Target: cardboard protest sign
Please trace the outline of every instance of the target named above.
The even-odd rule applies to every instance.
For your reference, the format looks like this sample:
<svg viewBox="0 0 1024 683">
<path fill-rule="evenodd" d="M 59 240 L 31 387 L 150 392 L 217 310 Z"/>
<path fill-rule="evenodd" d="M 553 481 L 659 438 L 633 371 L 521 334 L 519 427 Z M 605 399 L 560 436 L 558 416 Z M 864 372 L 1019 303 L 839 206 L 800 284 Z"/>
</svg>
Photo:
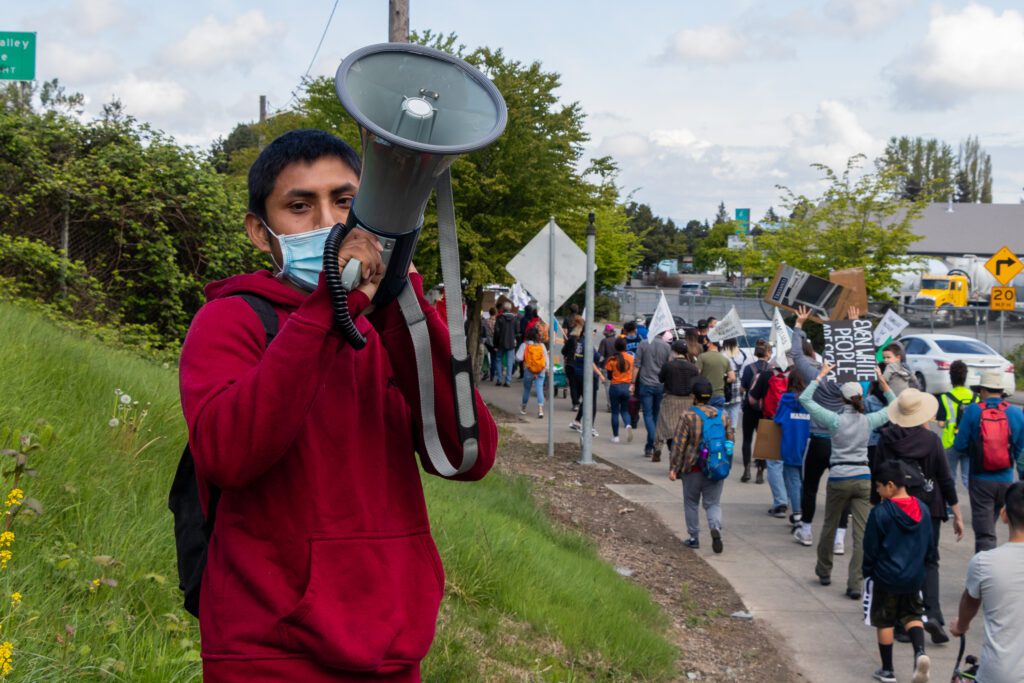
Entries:
<svg viewBox="0 0 1024 683">
<path fill-rule="evenodd" d="M 909 326 L 909 322 L 904 319 L 893 310 L 889 309 L 884 316 L 875 329 L 873 337 L 876 346 L 882 346 L 888 340 L 894 339 L 905 329 Z"/>
<path fill-rule="evenodd" d="M 850 306 L 856 306 L 863 311 L 867 309 L 867 298 L 862 269 L 849 269 L 831 272 L 828 280 L 781 263 L 772 282 L 765 292 L 764 302 L 796 312 L 802 305 L 811 311 L 811 319 L 820 322 L 831 319 L 841 319 L 845 317 Z"/>
<path fill-rule="evenodd" d="M 828 362 L 835 366 L 828 378 L 838 383 L 871 381 L 875 379 L 876 362 L 874 356 L 874 344 L 870 320 L 825 321 L 823 328 L 825 346 L 823 355 Z"/>
<path fill-rule="evenodd" d="M 663 291 L 662 293 L 648 329 L 649 338 L 653 339 L 663 332 L 676 329 L 675 322 Z"/>
<path fill-rule="evenodd" d="M 774 313 L 769 341 L 773 349 L 773 357 L 781 370 L 786 370 L 790 364 L 786 354 L 792 347 L 792 341 L 787 327 L 782 317 L 780 309 L 776 308 Z"/>
<path fill-rule="evenodd" d="M 720 343 L 725 340 L 745 336 L 745 329 L 734 305 L 725 317 L 717 323 L 715 327 L 710 329 L 708 333 L 708 339 L 716 343 Z"/>
</svg>

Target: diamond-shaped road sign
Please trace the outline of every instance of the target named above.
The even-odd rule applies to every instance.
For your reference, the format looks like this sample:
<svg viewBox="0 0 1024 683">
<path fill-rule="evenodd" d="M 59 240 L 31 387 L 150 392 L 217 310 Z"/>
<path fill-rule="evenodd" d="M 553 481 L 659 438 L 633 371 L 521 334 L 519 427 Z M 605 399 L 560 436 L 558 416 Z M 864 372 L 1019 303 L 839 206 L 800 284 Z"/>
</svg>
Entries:
<svg viewBox="0 0 1024 683">
<path fill-rule="evenodd" d="M 1024 269 L 1024 264 L 1018 258 L 1007 246 L 1003 246 L 985 265 L 986 269 L 1003 285 L 1008 285 L 1010 281 Z"/>
<path fill-rule="evenodd" d="M 549 254 L 550 230 L 555 232 L 554 243 L 554 310 L 558 309 L 586 280 L 586 254 L 552 219 L 506 266 L 506 270 L 523 285 L 537 301 L 541 317 L 549 319 L 550 262 Z"/>
</svg>

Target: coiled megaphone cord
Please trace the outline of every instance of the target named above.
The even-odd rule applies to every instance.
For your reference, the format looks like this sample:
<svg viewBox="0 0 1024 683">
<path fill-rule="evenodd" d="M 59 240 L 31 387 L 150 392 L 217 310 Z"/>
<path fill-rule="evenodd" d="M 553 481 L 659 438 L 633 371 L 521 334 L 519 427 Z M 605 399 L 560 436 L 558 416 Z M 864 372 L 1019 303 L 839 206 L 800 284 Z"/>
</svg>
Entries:
<svg viewBox="0 0 1024 683">
<path fill-rule="evenodd" d="M 362 349 L 367 343 L 366 337 L 359 331 L 351 317 L 348 306 L 348 291 L 343 284 L 338 261 L 340 247 L 348 231 L 345 225 L 338 223 L 332 229 L 327 238 L 324 250 L 323 271 L 333 309 L 333 321 L 335 328 L 340 331 L 354 349 Z"/>
</svg>

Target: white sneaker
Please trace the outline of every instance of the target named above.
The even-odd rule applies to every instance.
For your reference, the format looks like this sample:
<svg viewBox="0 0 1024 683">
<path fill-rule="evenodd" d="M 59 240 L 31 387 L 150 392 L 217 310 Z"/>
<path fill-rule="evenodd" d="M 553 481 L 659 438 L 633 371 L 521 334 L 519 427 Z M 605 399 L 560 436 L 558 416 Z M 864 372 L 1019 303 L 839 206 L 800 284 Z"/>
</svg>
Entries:
<svg viewBox="0 0 1024 683">
<path fill-rule="evenodd" d="M 521 406 L 520 413 L 522 415 L 526 415 L 527 413 L 526 405 L 525 404 Z"/>
<path fill-rule="evenodd" d="M 582 429 L 582 425 L 578 421 L 574 420 L 569 424 L 569 429 L 576 431 L 581 431 Z"/>
<path fill-rule="evenodd" d="M 627 426 L 626 429 L 626 435 L 627 443 L 631 443 L 633 439 L 633 431 L 631 426 Z"/>
<path fill-rule="evenodd" d="M 928 683 L 930 679 L 929 673 L 930 669 L 930 659 L 927 655 L 923 654 L 917 658 L 915 665 L 915 670 L 912 679 L 912 683 Z"/>
<path fill-rule="evenodd" d="M 592 428 L 592 437 L 598 437 L 599 435 L 599 434 L 595 427 L 593 430 Z"/>
<path fill-rule="evenodd" d="M 795 541 L 803 546 L 808 547 L 813 544 L 812 532 L 810 526 L 803 523 L 799 527 L 794 530 L 793 535 Z"/>
<path fill-rule="evenodd" d="M 620 438 L 617 436 L 613 436 L 611 440 L 612 443 L 620 443 Z"/>
<path fill-rule="evenodd" d="M 834 544 L 833 551 L 835 555 L 845 555 L 845 545 L 837 540 Z"/>
</svg>

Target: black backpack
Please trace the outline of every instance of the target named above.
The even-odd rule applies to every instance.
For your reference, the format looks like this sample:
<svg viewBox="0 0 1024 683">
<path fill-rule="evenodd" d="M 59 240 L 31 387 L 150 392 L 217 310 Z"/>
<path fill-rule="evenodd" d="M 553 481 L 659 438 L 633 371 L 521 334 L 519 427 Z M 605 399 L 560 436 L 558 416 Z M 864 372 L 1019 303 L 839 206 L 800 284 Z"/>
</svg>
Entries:
<svg viewBox="0 0 1024 683">
<path fill-rule="evenodd" d="M 186 442 L 169 494 L 168 505 L 174 516 L 174 529 L 180 590 L 184 597 L 184 609 L 198 618 L 200 589 L 207 558 L 208 543 L 214 527 L 216 512 L 221 492 L 217 487 L 209 485 L 208 515 L 204 517 L 199 496 L 199 485 L 190 448 Z M 258 315 L 264 327 L 268 346 L 278 331 L 278 319 L 273 307 L 267 299 L 251 294 L 240 295 Z"/>
</svg>

